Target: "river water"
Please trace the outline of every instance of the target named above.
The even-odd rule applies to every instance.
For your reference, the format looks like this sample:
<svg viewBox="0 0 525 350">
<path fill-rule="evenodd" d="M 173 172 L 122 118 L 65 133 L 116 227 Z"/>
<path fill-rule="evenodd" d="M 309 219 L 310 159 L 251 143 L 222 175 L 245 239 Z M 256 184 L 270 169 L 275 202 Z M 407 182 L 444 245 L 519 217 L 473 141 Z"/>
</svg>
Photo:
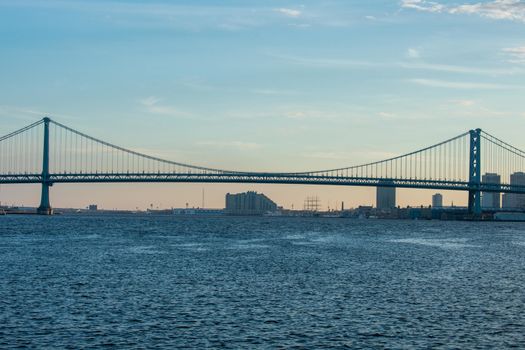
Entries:
<svg viewBox="0 0 525 350">
<path fill-rule="evenodd" d="M 493 348 L 525 347 L 525 223 L 488 223 L 292 218 L 194 217 L 121 215 L 117 216 L 64 216 L 49 217 L 25 216 L 0 216 L 0 347 L 77 348 L 114 346 L 118 348 L 423 348 Z"/>
</svg>

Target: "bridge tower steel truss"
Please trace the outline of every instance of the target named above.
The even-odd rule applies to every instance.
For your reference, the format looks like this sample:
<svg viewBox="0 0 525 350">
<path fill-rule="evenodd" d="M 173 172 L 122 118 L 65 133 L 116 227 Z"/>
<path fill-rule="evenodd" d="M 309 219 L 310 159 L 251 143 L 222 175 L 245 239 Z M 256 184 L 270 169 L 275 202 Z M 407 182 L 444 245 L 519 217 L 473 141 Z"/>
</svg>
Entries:
<svg viewBox="0 0 525 350">
<path fill-rule="evenodd" d="M 481 184 L 481 129 L 476 129 L 474 130 L 470 130 L 470 146 L 469 169 L 469 185 L 468 208 L 470 214 L 476 217 L 481 216 L 481 190 L 480 192 Z"/>
<path fill-rule="evenodd" d="M 53 215 L 53 210 L 50 204 L 49 189 L 52 184 L 50 180 L 49 167 L 49 130 L 50 118 L 43 118 L 44 123 L 43 156 L 43 163 L 41 180 L 41 200 L 40 205 L 37 210 L 37 213 L 41 215 Z"/>
</svg>

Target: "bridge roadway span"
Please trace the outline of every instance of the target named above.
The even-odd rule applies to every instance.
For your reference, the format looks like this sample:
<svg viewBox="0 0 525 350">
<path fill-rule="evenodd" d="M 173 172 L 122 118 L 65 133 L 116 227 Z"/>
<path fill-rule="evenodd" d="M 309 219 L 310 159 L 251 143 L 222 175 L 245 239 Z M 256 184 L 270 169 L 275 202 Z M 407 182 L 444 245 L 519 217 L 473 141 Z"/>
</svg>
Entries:
<svg viewBox="0 0 525 350">
<path fill-rule="evenodd" d="M 47 181 L 48 185 L 74 183 L 242 183 L 275 184 L 324 185 L 409 188 L 468 191 L 477 190 L 475 191 L 506 193 L 525 192 L 525 186 L 511 186 L 507 184 L 486 184 L 482 183 L 478 185 L 463 181 L 457 181 L 418 179 L 398 179 L 337 176 L 310 175 L 306 173 L 272 173 L 228 172 L 219 174 L 179 173 L 100 173 L 86 174 L 82 173 L 76 174 L 49 174 Z M 41 174 L 19 174 L 17 175 L 0 175 L 0 184 L 43 184 L 43 178 Z"/>
</svg>

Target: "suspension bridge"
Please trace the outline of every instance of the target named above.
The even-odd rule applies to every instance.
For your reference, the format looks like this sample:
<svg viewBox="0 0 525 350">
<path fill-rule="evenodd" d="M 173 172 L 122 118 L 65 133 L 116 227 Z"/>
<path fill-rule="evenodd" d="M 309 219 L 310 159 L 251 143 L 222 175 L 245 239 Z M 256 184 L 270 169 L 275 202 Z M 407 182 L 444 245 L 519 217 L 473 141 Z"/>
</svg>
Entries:
<svg viewBox="0 0 525 350">
<path fill-rule="evenodd" d="M 224 170 L 192 165 L 154 157 L 115 145 L 90 136 L 46 117 L 34 123 L 0 138 L 0 184 L 41 184 L 41 202 L 37 213 L 45 215 L 53 214 L 49 196 L 50 188 L 53 184 L 70 183 L 101 183 L 176 182 L 300 184 L 388 187 L 468 191 L 468 212 L 475 216 L 481 214 L 481 192 L 525 194 L 525 183 L 516 184 L 510 181 L 512 174 L 525 171 L 525 152 L 479 129 L 472 130 L 431 146 L 396 157 L 360 165 L 332 169 L 300 172 L 253 172 Z M 482 173 L 497 173 L 501 179 L 501 183 L 483 183 Z"/>
</svg>

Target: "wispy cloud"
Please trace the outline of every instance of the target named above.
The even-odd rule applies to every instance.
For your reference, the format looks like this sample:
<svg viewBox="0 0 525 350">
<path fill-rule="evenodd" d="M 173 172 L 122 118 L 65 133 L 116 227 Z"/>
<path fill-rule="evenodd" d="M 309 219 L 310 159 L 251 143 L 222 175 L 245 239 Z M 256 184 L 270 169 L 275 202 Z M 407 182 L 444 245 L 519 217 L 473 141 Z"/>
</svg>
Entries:
<svg viewBox="0 0 525 350">
<path fill-rule="evenodd" d="M 511 89 L 518 88 L 518 86 L 507 85 L 501 84 L 483 83 L 475 82 L 468 82 L 448 81 L 444 80 L 424 79 L 417 78 L 415 79 L 410 79 L 409 81 L 415 84 L 424 86 L 441 88 L 458 89 L 469 89 L 486 90 L 490 90 Z"/>
<path fill-rule="evenodd" d="M 160 101 L 162 100 L 157 97 L 153 96 L 150 96 L 146 98 L 140 100 L 140 103 L 145 106 L 153 106 L 155 105 Z"/>
<path fill-rule="evenodd" d="M 362 159 L 364 155 L 369 159 L 376 159 L 378 160 L 391 158 L 397 155 L 397 154 L 389 152 L 380 151 L 364 150 L 356 150 L 349 152 L 320 151 L 311 152 L 303 154 L 303 157 L 308 158 L 322 159 L 337 160 L 347 160 L 353 163 L 350 163 L 356 165 L 355 159 Z"/>
<path fill-rule="evenodd" d="M 416 59 L 421 57 L 420 51 L 414 48 L 409 48 L 407 51 L 407 57 L 412 59 Z"/>
<path fill-rule="evenodd" d="M 404 62 L 400 63 L 395 64 L 402 68 L 416 70 L 423 70 L 465 74 L 486 75 L 490 76 L 507 75 L 521 74 L 525 73 L 525 70 L 516 68 L 488 68 L 480 67 L 464 66 L 452 65 L 440 64 L 421 62 Z"/>
<path fill-rule="evenodd" d="M 383 118 L 389 119 L 397 117 L 396 116 L 396 114 L 390 112 L 386 112 L 382 111 L 383 112 L 379 112 L 378 115 Z"/>
<path fill-rule="evenodd" d="M 449 5 L 444 4 L 440 2 L 424 0 L 402 0 L 401 5 L 404 8 L 412 9 L 425 12 L 438 13 L 461 14 L 475 15 L 496 20 L 511 20 L 525 22 L 525 3 L 520 0 L 497 0 L 485 2 Z"/>
<path fill-rule="evenodd" d="M 465 118 L 473 118 L 477 119 L 486 118 L 490 119 L 497 118 L 514 117 L 514 112 L 503 107 L 494 108 L 494 107 L 486 107 L 482 101 L 467 99 L 459 99 L 455 100 L 444 101 L 443 105 L 435 106 L 448 116 L 440 116 L 440 119 L 446 118 L 450 119 L 454 119 L 458 117 Z"/>
<path fill-rule="evenodd" d="M 460 99 L 462 100 L 455 100 L 449 101 L 452 103 L 459 106 L 464 107 L 473 107 L 476 103 L 476 101 L 472 100 L 464 99 Z"/>
<path fill-rule="evenodd" d="M 513 63 L 524 64 L 525 64 L 525 46 L 521 46 L 523 47 L 506 48 L 502 50 L 502 51 L 510 56 L 509 62 Z"/>
<path fill-rule="evenodd" d="M 386 122 L 389 121 L 396 121 L 394 122 L 403 121 L 420 121 L 426 119 L 430 119 L 434 118 L 431 115 L 427 114 L 415 114 L 411 112 L 396 113 L 390 112 L 381 111 L 376 114 L 381 118 L 381 120 Z"/>
<path fill-rule="evenodd" d="M 492 68 L 452 65 L 429 63 L 419 60 L 420 51 L 413 49 L 409 49 L 406 54 L 411 60 L 404 62 L 385 62 L 363 61 L 346 58 L 317 58 L 275 54 L 267 54 L 268 56 L 288 62 L 292 64 L 314 67 L 332 69 L 358 69 L 369 68 L 373 69 L 382 68 L 401 68 L 413 70 L 423 70 L 467 74 L 486 75 L 490 76 L 505 75 L 524 74 L 525 70 L 514 67 L 508 68 Z"/>
<path fill-rule="evenodd" d="M 127 1 L 110 1 L 48 0 L 44 1 L 34 0 L 0 1 L 0 8 L 10 7 L 31 8 L 67 11 L 95 15 L 95 19 L 121 27 L 146 28 L 173 28 L 191 31 L 212 30 L 236 31 L 246 29 L 276 26 L 291 26 L 303 29 L 314 25 L 327 27 L 342 26 L 348 26 L 348 16 L 339 16 L 331 10 L 326 11 L 324 6 L 313 5 L 316 10 L 305 12 L 304 6 L 290 7 L 273 7 L 257 4 L 246 6 L 244 3 L 240 5 L 230 5 L 217 2 L 203 4 L 197 1 L 184 3 L 174 1 L 170 2 L 148 1 L 143 2 Z"/>
<path fill-rule="evenodd" d="M 402 7 L 406 8 L 415 9 L 420 11 L 431 12 L 442 12 L 445 8 L 445 6 L 436 2 L 423 0 L 402 0 Z"/>
<path fill-rule="evenodd" d="M 0 116 L 23 120 L 32 121 L 37 121 L 37 120 L 47 116 L 52 118 L 55 117 L 60 119 L 69 120 L 75 120 L 76 118 L 68 115 L 42 110 L 38 108 L 20 106 L 0 105 Z"/>
<path fill-rule="evenodd" d="M 217 86 L 210 83 L 203 79 L 199 78 L 191 77 L 193 78 L 188 78 L 182 79 L 178 81 L 178 84 L 186 88 L 197 91 L 209 91 L 224 90 L 227 88 L 224 86 Z"/>
<path fill-rule="evenodd" d="M 246 150 L 254 150 L 262 148 L 262 145 L 257 143 L 252 142 L 236 141 L 214 141 L 208 140 L 210 141 L 200 141 L 196 143 L 199 146 L 212 147 L 227 148 L 231 148 L 243 151 Z"/>
<path fill-rule="evenodd" d="M 371 62 L 367 61 L 363 61 L 348 59 L 317 58 L 302 57 L 300 56 L 286 55 L 269 53 L 267 56 L 282 60 L 291 63 L 299 65 L 311 66 L 327 68 L 340 68 L 363 67 L 375 67 L 380 66 L 385 64 Z"/>
<path fill-rule="evenodd" d="M 288 8 L 278 8 L 273 10 L 278 13 L 279 13 L 288 17 L 296 18 L 301 16 L 302 14 L 302 12 L 300 10 Z"/>
<path fill-rule="evenodd" d="M 331 112 L 312 109 L 291 108 L 283 113 L 286 118 L 296 120 L 306 120 L 317 119 L 324 120 L 322 119 L 328 120 L 328 119 L 332 120 L 341 118 L 340 116 L 335 114 Z"/>
<path fill-rule="evenodd" d="M 265 95 L 284 96 L 296 95 L 299 93 L 296 91 L 288 90 L 268 89 L 255 89 L 251 91 L 255 94 L 261 95 Z"/>
<path fill-rule="evenodd" d="M 177 108 L 173 106 L 161 104 L 162 99 L 154 96 L 150 96 L 140 100 L 139 102 L 145 109 L 148 113 L 152 114 L 168 116 L 179 117 L 191 117 L 191 114 L 184 112 Z"/>
<path fill-rule="evenodd" d="M 343 152 L 325 151 L 314 151 L 316 152 L 312 152 L 306 153 L 302 156 L 306 158 L 325 159 L 330 159 L 335 160 L 333 159 L 342 160 L 348 160 L 352 159 L 352 154 Z"/>
</svg>

